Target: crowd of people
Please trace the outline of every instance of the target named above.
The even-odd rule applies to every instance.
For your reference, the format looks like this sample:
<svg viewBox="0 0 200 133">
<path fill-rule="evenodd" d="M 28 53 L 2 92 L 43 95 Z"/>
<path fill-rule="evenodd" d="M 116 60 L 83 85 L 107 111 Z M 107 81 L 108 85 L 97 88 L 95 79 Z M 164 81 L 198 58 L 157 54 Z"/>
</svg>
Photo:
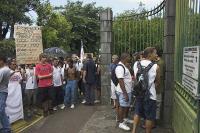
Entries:
<svg viewBox="0 0 200 133">
<path fill-rule="evenodd" d="M 0 55 L 0 118 L 2 126 L 1 131 L 3 133 L 11 133 L 10 121 L 6 109 L 11 103 L 17 103 L 22 105 L 22 113 L 23 111 L 23 107 L 26 108 L 28 117 L 32 117 L 33 115 L 38 113 L 38 107 L 41 108 L 45 117 L 59 109 L 64 110 L 62 109 L 69 108 L 74 109 L 76 104 L 80 102 L 88 106 L 92 106 L 100 102 L 101 94 L 101 77 L 100 60 L 98 59 L 94 60 L 91 54 L 88 54 L 86 60 L 80 61 L 78 56 L 67 57 L 66 59 L 56 57 L 50 58 L 44 53 L 39 55 L 39 63 L 33 64 L 17 65 L 16 59 L 10 59 L 8 62 L 6 57 Z M 119 128 L 127 131 L 131 130 L 127 123 L 133 123 L 133 128 L 132 133 L 136 133 L 138 127 L 142 117 L 144 121 L 143 127 L 146 131 L 146 133 L 151 133 L 152 128 L 156 126 L 156 121 L 160 119 L 161 115 L 162 92 L 164 79 L 164 63 L 162 57 L 162 52 L 158 51 L 153 47 L 147 47 L 144 51 L 136 53 L 132 55 L 125 53 L 121 54 L 121 56 L 115 55 L 112 56 L 112 62 L 110 65 L 109 69 L 111 76 L 111 97 L 116 113 L 116 120 L 119 125 Z M 129 116 L 130 109 L 134 103 L 134 114 L 132 121 Z M 20 91 L 12 93 L 18 97 L 9 96 L 9 91 L 16 89 Z"/>
<path fill-rule="evenodd" d="M 46 54 L 42 53 L 39 57 L 39 63 L 33 64 L 17 65 L 16 59 L 12 59 L 8 60 L 5 56 L 0 56 L 0 118 L 2 127 L 0 132 L 5 133 L 11 133 L 10 121 L 11 123 L 8 108 L 10 104 L 17 103 L 18 105 L 22 105 L 20 110 L 23 114 L 23 106 L 27 112 L 26 116 L 31 118 L 34 114 L 40 114 L 39 109 L 42 109 L 44 117 L 48 116 L 49 114 L 53 113 L 59 109 L 63 109 L 68 108 L 74 109 L 76 104 L 80 102 L 88 106 L 92 106 L 96 104 L 100 103 L 101 88 L 100 85 L 100 74 L 99 59 L 94 60 L 91 54 L 87 54 L 87 58 L 81 62 L 78 56 L 67 57 L 66 59 L 56 57 L 50 58 Z M 14 93 L 12 94 L 17 95 L 17 99 L 10 95 L 12 88 L 16 90 L 19 94 Z M 13 108 L 9 110 L 13 111 Z"/>
<path fill-rule="evenodd" d="M 160 121 L 161 115 L 161 110 L 163 90 L 164 74 L 164 62 L 162 58 L 162 50 L 157 50 L 153 47 L 148 47 L 143 51 L 135 53 L 132 57 L 128 53 L 123 53 L 119 59 L 119 55 L 112 55 L 112 64 L 110 65 L 111 79 L 111 98 L 113 101 L 114 107 L 116 111 L 116 119 L 119 128 L 129 132 L 131 129 L 128 124 L 133 124 L 132 133 L 136 133 L 140 122 L 142 117 L 144 123 L 142 125 L 146 133 L 151 133 L 153 128 L 156 126 L 156 122 Z M 133 104 L 134 110 L 134 116 L 129 116 L 130 110 Z M 129 118 L 133 117 L 133 120 Z"/>
</svg>

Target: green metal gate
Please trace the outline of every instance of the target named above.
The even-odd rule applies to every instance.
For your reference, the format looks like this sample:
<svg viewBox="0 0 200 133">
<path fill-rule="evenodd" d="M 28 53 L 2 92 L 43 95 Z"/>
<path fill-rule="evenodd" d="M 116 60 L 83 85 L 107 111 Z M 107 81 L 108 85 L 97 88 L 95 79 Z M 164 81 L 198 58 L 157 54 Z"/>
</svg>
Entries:
<svg viewBox="0 0 200 133">
<path fill-rule="evenodd" d="M 130 53 L 142 51 L 147 47 L 151 46 L 155 46 L 161 48 L 163 47 L 164 41 L 163 43 L 164 33 L 164 17 L 165 5 L 166 1 L 163 1 L 160 5 L 152 10 L 148 11 L 142 11 L 138 14 L 134 11 L 130 11 L 124 14 L 122 14 L 114 18 L 113 27 L 113 37 L 112 54 L 119 54 L 119 55 L 124 52 L 132 52 Z"/>
<path fill-rule="evenodd" d="M 199 15 L 200 9 L 200 5 L 199 7 L 200 1 L 198 0 L 176 0 L 176 27 L 175 48 L 175 91 L 174 95 L 173 116 L 173 121 L 172 125 L 175 132 L 178 133 L 198 133 L 200 132 L 199 127 L 199 102 L 198 97 L 195 96 L 183 86 L 182 80 L 183 70 L 183 48 L 185 47 L 196 46 L 200 46 L 200 13 Z M 199 84 L 198 87 L 199 89 Z"/>
</svg>

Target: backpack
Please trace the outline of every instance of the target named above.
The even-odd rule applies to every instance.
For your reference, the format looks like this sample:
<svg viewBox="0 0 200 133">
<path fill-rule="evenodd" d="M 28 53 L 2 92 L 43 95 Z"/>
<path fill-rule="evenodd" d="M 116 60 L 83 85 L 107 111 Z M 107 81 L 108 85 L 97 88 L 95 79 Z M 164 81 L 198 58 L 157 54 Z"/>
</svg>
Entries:
<svg viewBox="0 0 200 133">
<path fill-rule="evenodd" d="M 137 65 L 138 71 L 136 75 L 136 80 L 134 84 L 134 95 L 137 96 L 141 98 L 149 99 L 151 94 L 150 93 L 149 89 L 152 87 L 148 85 L 149 83 L 149 78 L 148 73 L 149 71 L 155 63 L 151 62 L 148 66 L 144 68 L 142 67 L 140 62 L 138 62 Z"/>
<path fill-rule="evenodd" d="M 124 71 L 124 75 L 125 73 L 125 67 L 121 64 L 117 64 L 111 71 L 111 79 L 115 86 L 117 86 L 119 82 L 115 72 L 116 69 L 118 65 L 119 66 L 123 67 Z"/>
</svg>

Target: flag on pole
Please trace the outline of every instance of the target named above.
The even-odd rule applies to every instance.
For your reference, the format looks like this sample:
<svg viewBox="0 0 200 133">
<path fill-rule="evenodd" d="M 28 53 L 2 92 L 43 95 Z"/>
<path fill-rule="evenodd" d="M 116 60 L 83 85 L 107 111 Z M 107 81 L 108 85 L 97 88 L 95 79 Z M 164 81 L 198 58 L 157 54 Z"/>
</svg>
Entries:
<svg viewBox="0 0 200 133">
<path fill-rule="evenodd" d="M 84 54 L 83 41 L 81 39 L 81 45 L 80 58 L 81 63 L 83 63 L 84 55 Z"/>
</svg>

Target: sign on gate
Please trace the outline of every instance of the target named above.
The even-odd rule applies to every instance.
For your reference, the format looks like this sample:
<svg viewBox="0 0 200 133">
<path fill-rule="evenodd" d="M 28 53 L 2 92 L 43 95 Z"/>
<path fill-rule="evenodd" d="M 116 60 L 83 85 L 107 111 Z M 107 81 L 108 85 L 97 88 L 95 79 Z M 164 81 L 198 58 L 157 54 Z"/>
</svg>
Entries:
<svg viewBox="0 0 200 133">
<path fill-rule="evenodd" d="M 198 89 L 199 83 L 198 84 L 199 76 L 199 60 L 200 50 L 200 46 L 195 46 L 193 47 L 185 47 L 183 53 L 183 68 L 182 83 L 184 86 L 196 96 L 198 96 L 198 91 L 199 93 Z"/>
<path fill-rule="evenodd" d="M 14 33 L 16 49 L 16 59 L 18 64 L 31 64 L 36 63 L 38 62 L 39 54 L 41 54 L 43 51 L 42 38 L 41 27 L 37 26 L 27 26 L 15 25 L 14 28 Z"/>
</svg>

